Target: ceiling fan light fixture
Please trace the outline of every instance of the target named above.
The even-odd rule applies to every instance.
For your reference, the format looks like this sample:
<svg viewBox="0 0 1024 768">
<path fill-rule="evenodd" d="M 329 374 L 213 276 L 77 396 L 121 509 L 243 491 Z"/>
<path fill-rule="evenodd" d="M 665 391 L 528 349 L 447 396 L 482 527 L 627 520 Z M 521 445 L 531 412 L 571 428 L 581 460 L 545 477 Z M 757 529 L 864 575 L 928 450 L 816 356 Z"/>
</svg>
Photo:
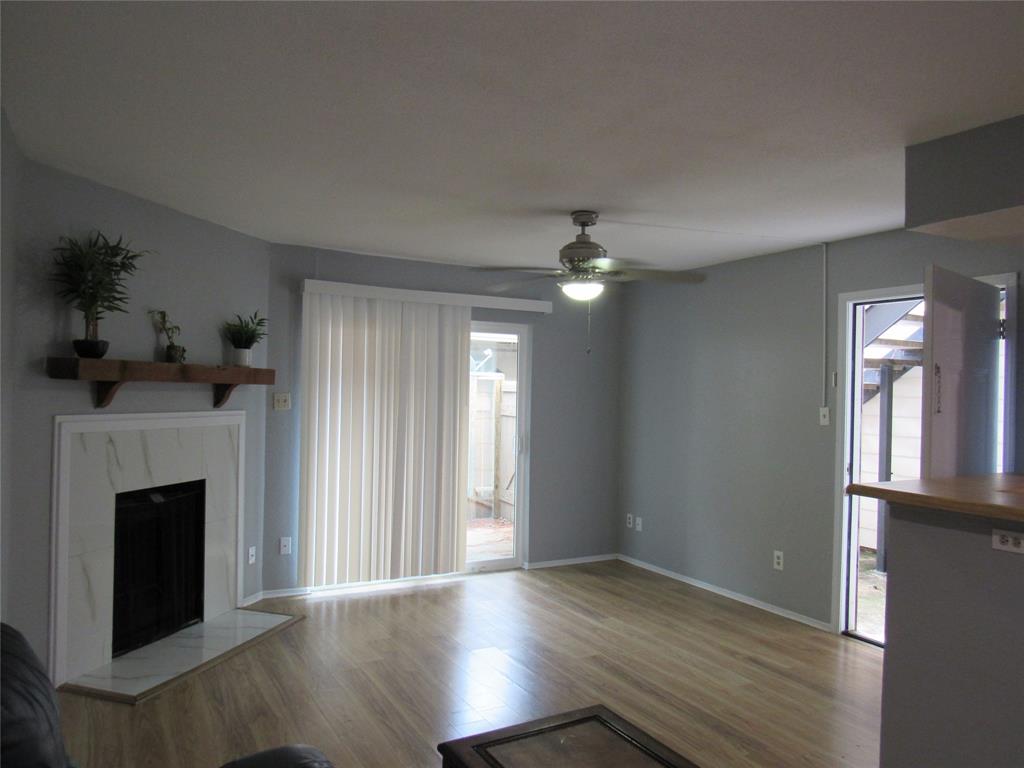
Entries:
<svg viewBox="0 0 1024 768">
<path fill-rule="evenodd" d="M 563 293 L 569 298 L 578 301 L 589 301 L 597 297 L 603 292 L 604 288 L 603 282 L 595 280 L 572 280 L 563 282 L 558 284 Z"/>
</svg>

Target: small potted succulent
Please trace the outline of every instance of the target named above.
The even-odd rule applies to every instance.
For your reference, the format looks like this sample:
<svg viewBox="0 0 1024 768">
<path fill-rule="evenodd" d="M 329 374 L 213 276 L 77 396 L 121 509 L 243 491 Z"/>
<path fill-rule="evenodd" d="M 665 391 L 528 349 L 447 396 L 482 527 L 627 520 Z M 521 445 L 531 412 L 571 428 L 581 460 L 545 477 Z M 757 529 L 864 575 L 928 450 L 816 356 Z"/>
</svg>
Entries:
<svg viewBox="0 0 1024 768">
<path fill-rule="evenodd" d="M 58 246 L 54 248 L 55 264 L 52 278 L 59 286 L 58 295 L 83 314 L 85 323 L 85 338 L 73 340 L 74 350 L 79 357 L 102 358 L 109 347 L 109 341 L 99 339 L 98 330 L 99 322 L 106 312 L 126 312 L 128 297 L 125 287 L 125 278 L 136 271 L 136 260 L 147 252 L 134 251 L 123 240 L 123 236 L 112 242 L 98 230 L 82 240 L 61 236 Z"/>
<path fill-rule="evenodd" d="M 165 310 L 151 310 L 147 312 L 153 321 L 154 327 L 158 334 L 163 334 L 167 341 L 165 352 L 165 361 L 172 363 L 183 363 L 186 359 L 186 349 L 175 342 L 181 331 L 180 326 L 172 323 Z"/>
<path fill-rule="evenodd" d="M 267 336 L 266 328 L 267 318 L 259 316 L 258 310 L 245 319 L 240 315 L 236 315 L 235 320 L 225 322 L 222 328 L 223 335 L 233 348 L 233 357 L 232 361 L 234 365 L 247 367 L 252 365 L 252 347 Z"/>
</svg>

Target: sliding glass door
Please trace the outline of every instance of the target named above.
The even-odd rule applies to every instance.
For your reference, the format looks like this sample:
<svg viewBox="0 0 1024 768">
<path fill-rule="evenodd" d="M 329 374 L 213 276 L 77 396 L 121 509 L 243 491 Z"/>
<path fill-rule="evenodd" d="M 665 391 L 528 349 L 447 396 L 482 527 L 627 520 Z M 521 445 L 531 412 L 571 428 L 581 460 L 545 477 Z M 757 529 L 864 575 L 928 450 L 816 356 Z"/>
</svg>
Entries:
<svg viewBox="0 0 1024 768">
<path fill-rule="evenodd" d="M 473 322 L 468 363 L 470 377 L 468 461 L 466 496 L 466 568 L 471 571 L 517 567 L 522 565 L 525 524 L 525 429 L 528 405 L 528 328 L 519 325 Z"/>
</svg>

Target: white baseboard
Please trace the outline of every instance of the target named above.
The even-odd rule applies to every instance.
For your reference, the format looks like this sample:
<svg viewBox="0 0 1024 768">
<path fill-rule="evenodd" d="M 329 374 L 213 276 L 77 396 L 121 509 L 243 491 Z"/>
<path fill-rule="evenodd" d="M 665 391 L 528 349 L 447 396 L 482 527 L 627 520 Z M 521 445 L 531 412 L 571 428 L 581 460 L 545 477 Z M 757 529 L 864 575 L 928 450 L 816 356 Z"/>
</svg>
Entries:
<svg viewBox="0 0 1024 768">
<path fill-rule="evenodd" d="M 268 598 L 299 596 L 310 594 L 311 590 L 307 588 L 291 588 L 285 589 L 269 590 L 258 592 L 244 598 L 241 602 L 240 607 L 246 607 Z"/>
<path fill-rule="evenodd" d="M 555 567 L 580 564 L 619 559 L 620 556 L 616 554 L 605 554 L 598 555 L 564 559 L 523 563 L 523 569 L 526 570 Z"/>
<path fill-rule="evenodd" d="M 523 570 L 530 570 L 566 566 L 605 561 L 618 560 L 652 572 L 777 615 L 831 633 L 836 632 L 830 624 L 777 606 L 646 562 L 620 553 L 612 553 L 574 558 L 524 563 Z M 330 597 L 360 592 L 379 591 L 409 587 L 419 584 L 442 581 L 452 581 L 465 578 L 467 574 L 447 574 L 438 576 L 413 577 L 387 582 L 367 582 L 345 586 L 267 590 L 256 593 L 243 599 L 240 607 L 246 607 L 267 598 L 302 596 Z"/>
<path fill-rule="evenodd" d="M 834 633 L 834 629 L 829 623 L 818 620 L 733 591 L 704 582 L 623 554 L 617 554 L 617 559 L 635 566 L 687 584 L 740 602 L 830 633 Z"/>
<path fill-rule="evenodd" d="M 301 596 L 306 597 L 331 597 L 378 591 L 390 591 L 424 584 L 462 580 L 472 575 L 468 573 L 443 574 L 408 577 L 397 579 L 361 582 L 325 586 L 288 588 L 262 591 L 244 598 L 240 607 L 246 607 L 264 599 Z"/>
</svg>

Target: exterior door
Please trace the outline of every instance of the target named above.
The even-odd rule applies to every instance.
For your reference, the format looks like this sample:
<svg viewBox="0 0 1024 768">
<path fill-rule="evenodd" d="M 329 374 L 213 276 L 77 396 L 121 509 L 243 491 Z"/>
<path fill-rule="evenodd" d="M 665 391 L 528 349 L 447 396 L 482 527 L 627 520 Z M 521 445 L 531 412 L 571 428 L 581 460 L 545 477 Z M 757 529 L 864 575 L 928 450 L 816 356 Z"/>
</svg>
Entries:
<svg viewBox="0 0 1024 768">
<path fill-rule="evenodd" d="M 924 376 L 922 426 L 922 478 L 991 473 L 995 471 L 998 422 L 1000 288 L 930 265 L 925 276 Z"/>
</svg>

